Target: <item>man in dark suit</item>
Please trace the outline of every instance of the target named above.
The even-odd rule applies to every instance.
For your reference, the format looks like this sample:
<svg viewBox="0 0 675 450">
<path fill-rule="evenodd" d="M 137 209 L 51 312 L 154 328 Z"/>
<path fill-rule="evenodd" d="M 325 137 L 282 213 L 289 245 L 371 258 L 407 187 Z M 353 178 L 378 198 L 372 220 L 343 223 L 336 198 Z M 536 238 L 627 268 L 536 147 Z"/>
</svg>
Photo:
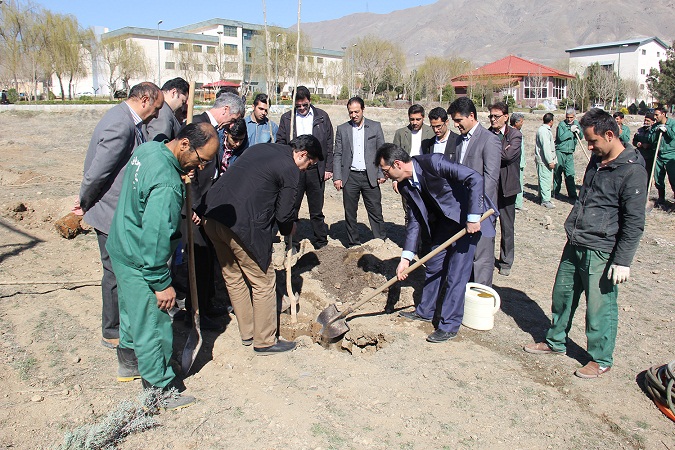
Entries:
<svg viewBox="0 0 675 450">
<path fill-rule="evenodd" d="M 520 180 L 520 166 L 522 135 L 520 131 L 508 125 L 508 105 L 503 102 L 498 102 L 488 107 L 491 126 L 491 131 L 501 139 L 501 163 L 498 188 L 498 196 L 499 218 L 501 234 L 500 247 L 500 257 L 498 262 L 499 274 L 509 276 L 514 259 L 514 237 L 515 205 L 517 194 L 522 191 Z"/>
<path fill-rule="evenodd" d="M 328 114 L 324 111 L 311 105 L 310 92 L 305 86 L 297 86 L 295 97 L 294 136 L 290 136 L 291 120 L 291 111 L 284 113 L 281 117 L 276 137 L 277 143 L 288 145 L 293 138 L 305 134 L 310 134 L 317 138 L 321 145 L 323 159 L 316 165 L 301 173 L 296 201 L 296 211 L 299 211 L 303 198 L 306 194 L 311 223 L 315 239 L 315 248 L 324 247 L 328 242 L 328 230 L 323 213 L 325 182 L 333 177 L 333 127 Z M 299 245 L 297 236 L 293 236 L 295 249 L 297 249 Z"/>
<path fill-rule="evenodd" d="M 434 249 L 465 227 L 468 233 L 451 246 L 426 262 L 425 279 L 421 302 L 413 312 L 400 312 L 401 316 L 411 319 L 431 322 L 434 318 L 440 294 L 445 283 L 445 293 L 440 305 L 440 318 L 437 329 L 427 337 L 427 341 L 435 343 L 446 341 L 455 337 L 463 319 L 465 288 L 470 277 L 473 255 L 481 230 L 480 216 L 488 208 L 483 198 L 483 180 L 477 172 L 462 165 L 449 161 L 440 154 L 422 155 L 411 158 L 407 153 L 392 144 L 386 144 L 378 149 L 376 158 L 383 173 L 388 177 L 398 181 L 401 194 L 406 197 L 409 206 L 405 242 L 400 263 L 397 268 L 397 278 L 402 281 L 408 276 L 402 273 L 408 268 L 416 250 L 420 234 L 430 237 Z"/>
<path fill-rule="evenodd" d="M 78 215 L 84 214 L 84 220 L 96 230 L 103 270 L 101 287 L 102 291 L 102 344 L 109 348 L 116 348 L 119 344 L 119 314 L 117 294 L 117 283 L 108 252 L 105 247 L 112 220 L 119 197 L 125 168 L 135 148 L 145 141 L 142 126 L 157 116 L 164 102 L 162 91 L 151 82 L 142 82 L 132 87 L 127 100 L 111 108 L 103 117 L 94 129 L 86 155 L 84 165 L 83 179 L 81 184 L 78 203 L 73 210 Z"/>
<path fill-rule="evenodd" d="M 189 93 L 189 84 L 182 78 L 178 77 L 170 80 L 165 83 L 162 88 L 162 92 L 164 97 L 164 103 L 157 117 L 144 126 L 145 137 L 147 141 L 157 141 L 162 142 L 166 140 L 173 140 L 181 129 L 182 125 L 176 117 L 175 112 L 183 108 L 186 104 Z"/>
<path fill-rule="evenodd" d="M 253 344 L 256 354 L 270 354 L 292 350 L 296 343 L 277 340 L 276 275 L 271 259 L 275 224 L 283 236 L 295 232 L 296 211 L 294 207 L 300 173 L 323 158 L 321 145 L 317 139 L 310 135 L 302 135 L 290 142 L 290 146 L 270 143 L 254 145 L 237 160 L 236 169 L 227 171 L 215 183 L 207 194 L 204 227 L 215 248 L 238 324 L 243 346 Z"/>
<path fill-rule="evenodd" d="M 343 201 L 348 241 L 348 246 L 361 245 L 357 224 L 357 214 L 359 198 L 362 194 L 374 238 L 386 239 L 382 211 L 380 186 L 385 180 L 380 169 L 375 163 L 375 154 L 377 149 L 384 144 L 384 136 L 380 123 L 362 117 L 365 107 L 363 99 L 359 97 L 352 97 L 347 104 L 350 121 L 338 126 L 336 135 L 333 167 L 334 171 L 334 186 L 338 191 L 343 189 Z"/>
<path fill-rule="evenodd" d="M 467 97 L 460 97 L 450 105 L 448 112 L 461 134 L 456 141 L 456 149 L 453 161 L 464 165 L 476 171 L 483 176 L 483 194 L 493 202 L 497 199 L 502 146 L 498 137 L 485 128 L 478 122 L 476 108 L 473 102 Z M 488 286 L 492 285 L 494 265 L 494 255 L 495 221 L 493 216 L 482 228 L 482 232 L 474 256 L 473 281 Z"/>
<path fill-rule="evenodd" d="M 436 107 L 429 112 L 429 118 L 432 130 L 435 136 L 422 141 L 421 150 L 421 154 L 442 153 L 448 160 L 454 160 L 457 139 L 459 135 L 450 130 L 447 111 L 440 107 Z"/>
</svg>

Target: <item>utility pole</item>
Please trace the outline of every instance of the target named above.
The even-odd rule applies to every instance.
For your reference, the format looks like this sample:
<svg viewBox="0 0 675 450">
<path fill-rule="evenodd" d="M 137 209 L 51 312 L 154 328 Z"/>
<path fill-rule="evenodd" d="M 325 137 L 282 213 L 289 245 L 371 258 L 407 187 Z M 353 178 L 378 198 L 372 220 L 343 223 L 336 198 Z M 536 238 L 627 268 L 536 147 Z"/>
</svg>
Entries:
<svg viewBox="0 0 675 450">
<path fill-rule="evenodd" d="M 157 84 L 161 89 L 161 70 L 160 51 L 160 44 L 159 27 L 163 22 L 163 20 L 159 20 L 157 23 L 157 53 L 158 75 Z"/>
</svg>

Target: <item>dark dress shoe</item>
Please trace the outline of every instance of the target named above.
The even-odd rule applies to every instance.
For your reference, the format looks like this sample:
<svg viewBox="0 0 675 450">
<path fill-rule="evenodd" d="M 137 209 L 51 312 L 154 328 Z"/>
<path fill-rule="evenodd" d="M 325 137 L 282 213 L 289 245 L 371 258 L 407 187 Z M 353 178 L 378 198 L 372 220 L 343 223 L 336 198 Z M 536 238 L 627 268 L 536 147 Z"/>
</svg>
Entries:
<svg viewBox="0 0 675 450">
<path fill-rule="evenodd" d="M 428 319 L 421 316 L 414 311 L 408 312 L 410 311 L 401 311 L 400 313 L 399 311 L 399 316 L 409 319 L 413 320 L 417 320 L 427 322 L 432 322 L 432 319 Z"/>
<path fill-rule="evenodd" d="M 427 342 L 437 343 L 444 342 L 452 339 L 456 337 L 457 333 L 455 332 L 448 332 L 438 329 L 437 329 L 426 338 Z"/>
<path fill-rule="evenodd" d="M 278 340 L 274 345 L 267 347 L 255 347 L 254 350 L 258 355 L 269 355 L 293 350 L 296 346 L 296 343 L 291 341 Z"/>
</svg>

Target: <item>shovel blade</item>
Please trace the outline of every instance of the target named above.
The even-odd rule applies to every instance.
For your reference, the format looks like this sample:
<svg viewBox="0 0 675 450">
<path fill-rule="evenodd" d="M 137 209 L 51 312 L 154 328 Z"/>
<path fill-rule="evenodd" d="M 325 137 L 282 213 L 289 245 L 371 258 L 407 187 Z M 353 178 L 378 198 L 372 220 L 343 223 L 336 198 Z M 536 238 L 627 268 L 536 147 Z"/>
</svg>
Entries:
<svg viewBox="0 0 675 450">
<path fill-rule="evenodd" d="M 349 328 L 344 318 L 340 319 L 341 312 L 337 308 L 337 307 L 334 303 L 323 310 L 316 319 L 317 323 L 322 324 L 321 335 L 325 338 L 334 339 L 348 332 Z"/>
<path fill-rule="evenodd" d="M 324 309 L 318 316 L 316 320 L 319 324 L 323 325 L 324 327 L 332 321 L 334 321 L 340 314 L 335 304 L 331 304 L 331 305 Z"/>
<path fill-rule="evenodd" d="M 187 339 L 182 355 L 181 365 L 184 376 L 188 374 L 197 356 L 202 344 L 202 339 L 199 314 L 195 313 L 193 316 L 193 327 Z"/>
</svg>

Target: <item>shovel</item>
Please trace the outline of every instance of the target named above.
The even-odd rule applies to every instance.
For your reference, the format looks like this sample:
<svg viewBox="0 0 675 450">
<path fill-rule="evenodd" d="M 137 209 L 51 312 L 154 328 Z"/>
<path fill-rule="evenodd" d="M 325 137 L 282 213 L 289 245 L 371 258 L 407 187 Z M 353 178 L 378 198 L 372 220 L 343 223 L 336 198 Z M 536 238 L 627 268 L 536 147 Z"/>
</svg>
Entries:
<svg viewBox="0 0 675 450">
<path fill-rule="evenodd" d="M 186 191 L 186 217 L 188 241 L 188 278 L 190 291 L 193 321 L 193 326 L 187 339 L 182 355 L 181 367 L 184 375 L 188 374 L 202 345 L 202 336 L 200 326 L 199 306 L 196 279 L 194 249 L 193 223 L 190 213 L 192 209 L 192 194 L 190 185 L 191 181 L 189 177 L 185 177 Z M 188 104 L 187 123 L 192 122 L 194 100 L 195 84 L 193 80 L 190 85 Z"/>
<path fill-rule="evenodd" d="M 651 188 L 652 184 L 654 180 L 654 173 L 663 135 L 663 133 L 659 133 L 659 136 L 653 162 L 652 165 L 651 170 L 649 174 L 649 178 L 647 188 L 647 200 L 645 210 L 650 211 L 655 207 L 655 202 L 649 199 L 649 192 Z"/>
<path fill-rule="evenodd" d="M 375 291 L 361 300 L 340 312 L 335 304 L 330 305 L 322 311 L 316 319 L 318 323 L 322 325 L 321 334 L 324 338 L 331 339 L 335 339 L 349 331 L 349 327 L 345 319 L 350 314 L 358 309 L 366 303 L 370 301 L 376 296 L 393 285 L 398 281 L 397 276 L 394 276 Z M 466 229 L 464 228 L 457 233 L 434 250 L 406 269 L 402 274 L 408 274 L 416 269 L 461 238 L 466 234 Z M 489 209 L 480 217 L 480 222 L 494 214 L 494 209 Z"/>
<path fill-rule="evenodd" d="M 587 150 L 580 139 L 579 135 L 575 132 L 574 134 L 579 144 L 583 151 L 585 156 L 586 156 L 588 161 L 590 161 L 590 156 Z"/>
<path fill-rule="evenodd" d="M 291 323 L 296 325 L 297 321 L 297 313 L 296 309 L 297 302 L 299 298 L 299 294 L 293 292 L 291 279 L 292 257 L 292 251 L 293 247 L 292 242 L 292 236 L 289 242 L 285 260 L 286 282 L 287 295 L 283 295 L 282 304 L 285 305 L 290 303 L 291 315 Z"/>
</svg>

